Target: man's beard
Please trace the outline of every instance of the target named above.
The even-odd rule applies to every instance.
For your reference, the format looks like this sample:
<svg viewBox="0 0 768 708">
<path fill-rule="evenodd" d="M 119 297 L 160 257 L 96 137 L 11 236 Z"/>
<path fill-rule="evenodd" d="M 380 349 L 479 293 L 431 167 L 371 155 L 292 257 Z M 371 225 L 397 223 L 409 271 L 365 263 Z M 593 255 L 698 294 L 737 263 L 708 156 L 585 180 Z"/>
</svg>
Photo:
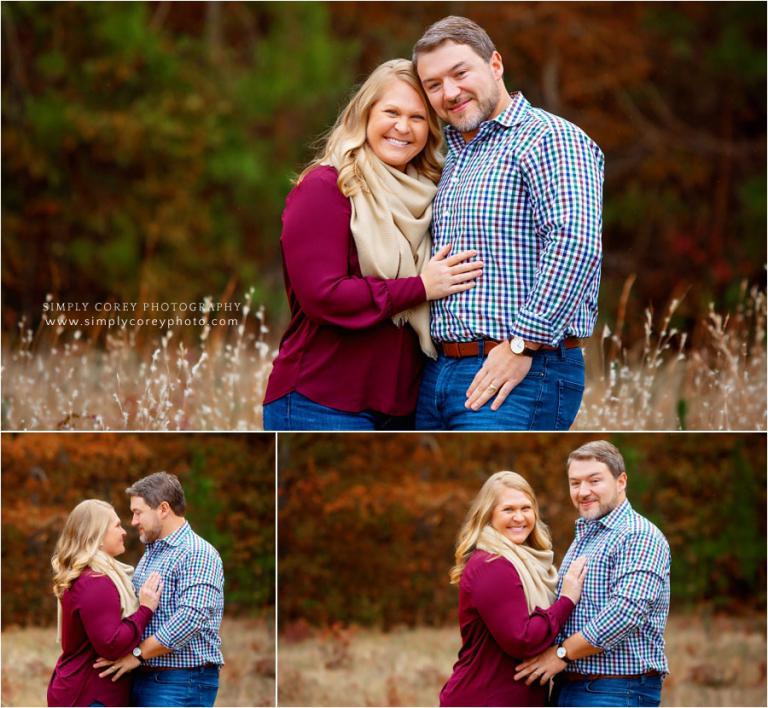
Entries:
<svg viewBox="0 0 768 708">
<path fill-rule="evenodd" d="M 483 100 L 476 98 L 477 106 L 473 116 L 455 116 L 448 122 L 459 131 L 464 133 L 476 131 L 482 123 L 489 119 L 493 113 L 499 101 L 500 93 L 498 86 L 494 84 L 491 94 Z"/>
<path fill-rule="evenodd" d="M 159 525 L 150 529 L 145 527 L 143 531 L 140 535 L 140 541 L 145 544 L 153 543 L 159 538 L 161 529 Z"/>
<path fill-rule="evenodd" d="M 596 502 L 597 508 L 595 511 L 591 510 L 587 513 L 579 512 L 582 517 L 588 520 L 596 520 L 604 517 L 614 510 L 619 504 L 617 497 L 608 502 L 604 503 L 598 501 Z"/>
</svg>

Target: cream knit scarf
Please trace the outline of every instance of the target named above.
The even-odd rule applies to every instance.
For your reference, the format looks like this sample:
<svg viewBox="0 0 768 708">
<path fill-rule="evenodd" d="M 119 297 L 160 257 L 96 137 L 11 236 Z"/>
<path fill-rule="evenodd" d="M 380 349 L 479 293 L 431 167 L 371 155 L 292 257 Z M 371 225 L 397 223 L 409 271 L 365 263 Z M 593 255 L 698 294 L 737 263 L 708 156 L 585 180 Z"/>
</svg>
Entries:
<svg viewBox="0 0 768 708">
<path fill-rule="evenodd" d="M 138 610 L 139 604 L 131 579 L 134 572 L 133 566 L 121 562 L 101 551 L 97 551 L 88 566 L 95 572 L 108 577 L 114 584 L 119 594 L 121 610 L 121 618 L 125 618 Z M 61 644 L 61 637 L 62 617 L 61 604 L 59 600 L 58 604 L 57 627 L 57 641 Z"/>
<path fill-rule="evenodd" d="M 476 547 L 487 552 L 504 558 L 510 562 L 517 571 L 524 589 L 529 615 L 537 606 L 546 610 L 554 601 L 558 574 L 553 563 L 553 551 L 538 550 L 526 545 L 514 543 L 490 526 L 486 526 L 480 533 Z"/>
<path fill-rule="evenodd" d="M 357 171 L 366 187 L 350 197 L 352 211 L 350 224 L 363 275 L 388 279 L 418 276 L 430 258 L 431 248 L 430 228 L 432 213 L 432 204 L 436 191 L 436 185 L 410 165 L 402 172 L 385 164 L 375 156 L 368 146 L 364 145 L 358 152 Z M 425 302 L 415 307 L 392 316 L 393 322 L 400 327 L 407 322 L 417 334 L 422 351 L 433 359 L 438 358 L 430 334 L 429 304 Z M 337 153 L 330 161 L 338 170 L 341 164 L 341 154 Z"/>
</svg>

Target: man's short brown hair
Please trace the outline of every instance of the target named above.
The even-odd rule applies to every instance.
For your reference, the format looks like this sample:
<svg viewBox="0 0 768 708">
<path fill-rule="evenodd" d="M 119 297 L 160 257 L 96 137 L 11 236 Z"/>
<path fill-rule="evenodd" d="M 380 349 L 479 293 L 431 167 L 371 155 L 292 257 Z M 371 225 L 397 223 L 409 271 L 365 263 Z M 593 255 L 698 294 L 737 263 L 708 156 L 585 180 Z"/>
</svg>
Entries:
<svg viewBox="0 0 768 708">
<path fill-rule="evenodd" d="M 567 462 L 568 468 L 573 460 L 591 460 L 593 459 L 606 465 L 610 471 L 614 478 L 618 478 L 621 474 L 626 472 L 625 465 L 623 457 L 617 448 L 609 442 L 604 440 L 600 440 L 587 443 L 570 453 Z"/>
<path fill-rule="evenodd" d="M 156 509 L 163 501 L 167 502 L 176 515 L 184 516 L 186 505 L 183 489 L 176 475 L 161 471 L 149 475 L 137 481 L 125 490 L 129 496 L 142 497 L 150 508 Z"/>
<path fill-rule="evenodd" d="M 486 31 L 476 23 L 468 18 L 452 15 L 437 21 L 428 28 L 414 46 L 412 56 L 412 62 L 416 68 L 419 55 L 432 51 L 446 41 L 452 41 L 458 44 L 466 45 L 473 49 L 485 62 L 489 62 L 496 48 Z"/>
</svg>

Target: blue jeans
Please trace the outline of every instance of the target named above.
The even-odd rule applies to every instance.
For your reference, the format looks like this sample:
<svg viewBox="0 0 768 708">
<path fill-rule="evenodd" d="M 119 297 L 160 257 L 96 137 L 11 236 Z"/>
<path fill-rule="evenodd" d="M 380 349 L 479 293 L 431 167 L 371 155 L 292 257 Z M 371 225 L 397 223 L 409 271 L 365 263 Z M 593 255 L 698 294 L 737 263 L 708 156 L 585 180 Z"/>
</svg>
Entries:
<svg viewBox="0 0 768 708">
<path fill-rule="evenodd" d="M 584 359 L 580 348 L 567 349 L 561 346 L 558 350 L 537 352 L 532 358 L 532 365 L 527 375 L 512 391 L 497 411 L 491 411 L 492 399 L 476 412 L 465 407 L 466 393 L 473 379 L 484 363 L 484 356 L 449 358 L 440 353 L 437 360 L 428 362 L 423 375 L 416 412 L 415 423 L 417 430 L 567 430 L 573 422 L 580 407 L 584 388 Z"/>
<path fill-rule="evenodd" d="M 413 430 L 413 416 L 390 416 L 375 411 L 349 412 L 339 410 L 316 403 L 299 393 L 294 391 L 263 406 L 264 431 L 304 430 L 308 431 L 339 430 L 366 431 L 377 430 Z"/>
<path fill-rule="evenodd" d="M 156 672 L 138 671 L 133 673 L 132 702 L 133 706 L 214 706 L 219 684 L 219 667 L 199 667 Z"/>
<path fill-rule="evenodd" d="M 662 679 L 658 676 L 642 676 L 637 678 L 617 679 L 599 679 L 588 681 L 578 681 L 570 682 L 555 679 L 555 689 L 552 696 L 552 705 L 565 706 L 660 706 Z"/>
</svg>

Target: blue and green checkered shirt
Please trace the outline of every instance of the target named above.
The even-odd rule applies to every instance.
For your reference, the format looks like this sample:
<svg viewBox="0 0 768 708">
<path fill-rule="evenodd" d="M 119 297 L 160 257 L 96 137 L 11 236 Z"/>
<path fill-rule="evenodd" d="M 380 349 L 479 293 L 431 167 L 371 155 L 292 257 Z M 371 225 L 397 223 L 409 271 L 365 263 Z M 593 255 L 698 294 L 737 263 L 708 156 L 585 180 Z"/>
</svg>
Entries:
<svg viewBox="0 0 768 708">
<path fill-rule="evenodd" d="M 556 640 L 560 642 L 580 631 L 591 645 L 603 649 L 602 653 L 570 662 L 564 671 L 591 674 L 635 675 L 655 670 L 663 674 L 668 673 L 664 636 L 670 601 L 670 550 L 667 540 L 659 529 L 645 518 L 633 511 L 629 501 L 625 501 L 603 518 L 592 520 L 579 518 L 576 523 L 575 538 L 563 560 L 557 589 L 559 595 L 562 578 L 573 560 L 583 555 L 587 556 L 587 569 L 581 598 Z"/>
<path fill-rule="evenodd" d="M 581 129 L 565 120 L 531 106 L 521 93 L 514 93 L 510 104 L 497 118 L 484 122 L 473 140 L 466 145 L 460 132 L 448 125 L 445 130 L 448 152 L 434 205 L 432 231 L 434 252 L 451 242 L 454 252 L 476 249 L 485 269 L 475 288 L 431 302 L 432 336 L 436 341 L 504 340 L 516 335 L 530 341 L 556 345 L 568 336 L 589 337 L 596 321 L 601 259 L 602 195 L 604 158 L 600 149 Z"/>
<path fill-rule="evenodd" d="M 150 666 L 188 668 L 209 664 L 224 664 L 219 633 L 223 614 L 224 598 L 223 592 L 224 578 L 221 558 L 213 546 L 193 532 L 187 521 L 182 527 L 165 537 L 147 545 L 145 552 L 137 566 L 133 578 L 133 583 L 137 592 L 152 571 L 159 571 L 163 584 L 159 605 L 144 633 L 143 638 L 153 635 L 162 644 L 171 649 L 171 653 L 145 661 Z"/>
</svg>

